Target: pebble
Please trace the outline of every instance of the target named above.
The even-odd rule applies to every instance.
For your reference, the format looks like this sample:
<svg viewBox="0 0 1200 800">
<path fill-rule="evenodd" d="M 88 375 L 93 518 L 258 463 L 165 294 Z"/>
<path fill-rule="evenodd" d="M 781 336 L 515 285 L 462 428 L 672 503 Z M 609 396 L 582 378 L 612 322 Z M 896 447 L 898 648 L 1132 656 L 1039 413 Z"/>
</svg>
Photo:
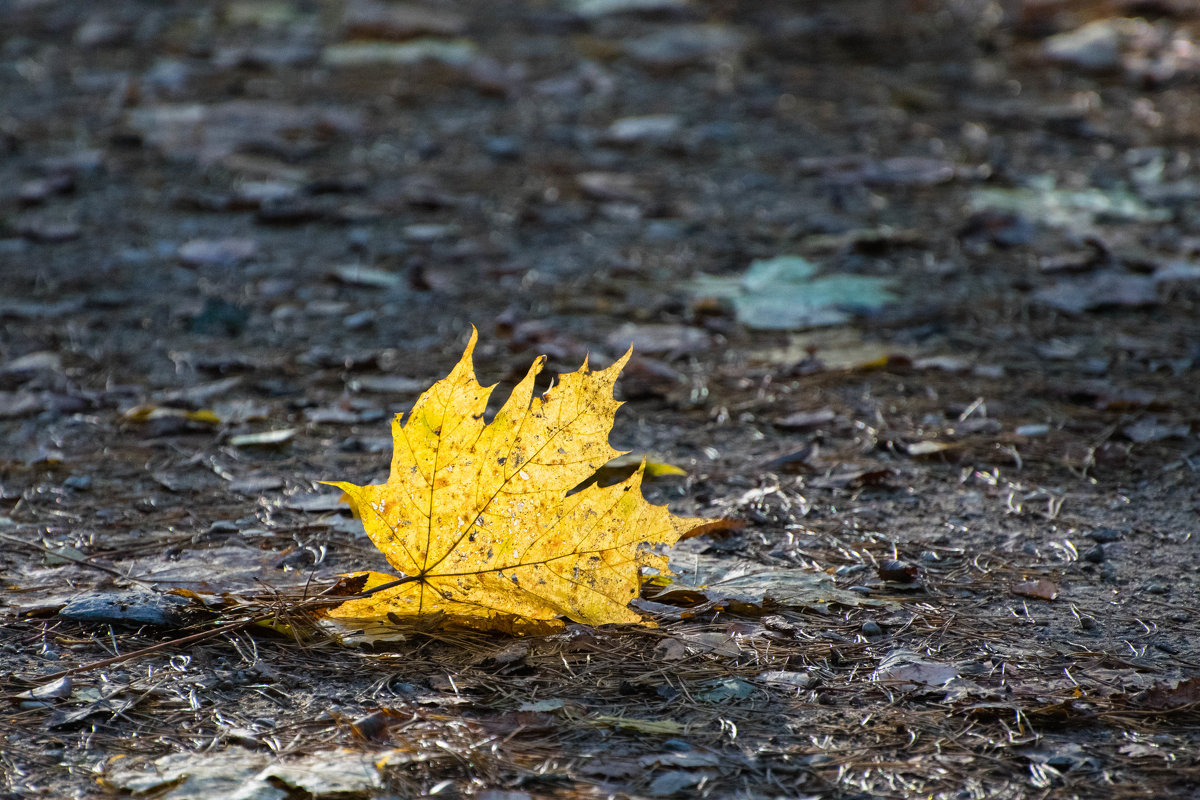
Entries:
<svg viewBox="0 0 1200 800">
<path fill-rule="evenodd" d="M 1093 530 L 1086 535 L 1097 543 L 1107 543 L 1116 541 L 1122 538 L 1123 532 L 1119 529 L 1108 527 L 1101 527 Z"/>
<path fill-rule="evenodd" d="M 886 581 L 900 583 L 911 583 L 917 579 L 918 571 L 916 566 L 904 561 L 892 559 L 880 565 L 877 571 L 880 578 Z"/>
<path fill-rule="evenodd" d="M 75 475 L 67 478 L 63 483 L 64 487 L 81 491 L 87 491 L 91 489 L 93 481 L 91 476 L 87 475 Z"/>
<path fill-rule="evenodd" d="M 1090 71 L 1106 71 L 1118 68 L 1121 62 L 1121 32 L 1112 20 L 1098 20 L 1073 30 L 1050 37 L 1043 43 L 1043 51 L 1047 58 L 1054 62 Z"/>
<path fill-rule="evenodd" d="M 606 142 L 624 145 L 647 143 L 662 143 L 672 141 L 682 128 L 681 118 L 675 115 L 647 115 L 649 116 L 630 117 L 619 119 L 612 123 L 605 132 L 603 138 Z"/>
<path fill-rule="evenodd" d="M 629 41 L 625 46 L 625 51 L 635 62 L 652 69 L 675 69 L 724 57 L 735 56 L 747 46 L 747 38 L 734 29 L 720 26 L 692 25 L 681 25 Z"/>
<path fill-rule="evenodd" d="M 484 150 L 491 157 L 499 161 L 513 161 L 519 159 L 522 154 L 523 150 L 520 140 L 514 137 L 502 136 L 494 136 L 486 139 L 484 143 Z"/>
<path fill-rule="evenodd" d="M 1083 552 L 1081 557 L 1085 561 L 1093 563 L 1102 563 L 1105 559 L 1105 553 L 1103 545 L 1097 543 Z"/>
<path fill-rule="evenodd" d="M 58 612 L 61 618 L 90 623 L 116 623 L 173 626 L 183 624 L 187 617 L 186 607 L 191 603 L 183 597 L 136 591 L 126 592 L 94 592 L 75 597 Z"/>
<path fill-rule="evenodd" d="M 378 316 L 376 311 L 368 309 L 355 313 L 344 318 L 343 323 L 343 327 L 348 330 L 359 330 L 367 328 L 373 325 Z"/>
<path fill-rule="evenodd" d="M 249 260 L 258 253 L 258 244 L 254 239 L 229 237 L 221 239 L 193 239 L 178 247 L 177 256 L 183 264 L 193 267 L 205 267 L 209 266 L 230 267 Z"/>
<path fill-rule="evenodd" d="M 867 620 L 862 624 L 861 629 L 863 634 L 869 637 L 875 637 L 883 635 L 883 629 L 875 620 Z"/>
<path fill-rule="evenodd" d="M 563 4 L 567 10 L 583 18 L 595 18 L 609 15 L 638 13 L 642 14 L 681 10 L 687 7 L 687 0 L 566 0 Z"/>
</svg>

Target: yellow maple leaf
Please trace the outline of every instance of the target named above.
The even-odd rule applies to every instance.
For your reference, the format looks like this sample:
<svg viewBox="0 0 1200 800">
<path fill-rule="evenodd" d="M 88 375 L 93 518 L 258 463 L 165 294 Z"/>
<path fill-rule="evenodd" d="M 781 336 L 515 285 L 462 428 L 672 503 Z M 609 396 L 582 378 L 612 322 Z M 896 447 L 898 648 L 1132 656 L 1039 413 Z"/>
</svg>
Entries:
<svg viewBox="0 0 1200 800">
<path fill-rule="evenodd" d="M 500 624 L 506 619 L 550 620 L 560 616 L 588 624 L 643 622 L 627 604 L 638 595 L 643 566 L 669 575 L 666 556 L 650 548 L 674 544 L 682 535 L 710 520 L 675 517 L 663 506 L 650 505 L 640 493 L 644 465 L 614 486 L 589 485 L 571 492 L 619 453 L 607 443 L 618 406 L 611 389 L 632 351 L 605 370 L 590 371 L 586 362 L 540 397 L 533 397 L 534 382 L 546 359 L 539 357 L 489 424 L 483 418 L 492 388 L 478 384 L 470 358 L 478 336 L 474 331 L 462 357 L 449 375 L 421 395 L 405 419 L 396 414 L 392 427 L 394 448 L 389 479 L 385 484 L 361 486 L 334 481 L 360 515 L 367 533 L 392 566 L 410 581 L 364 598 L 350 600 L 328 612 L 334 618 L 373 618 L 438 614 Z M 369 572 L 365 590 L 397 579 L 392 576 Z"/>
</svg>

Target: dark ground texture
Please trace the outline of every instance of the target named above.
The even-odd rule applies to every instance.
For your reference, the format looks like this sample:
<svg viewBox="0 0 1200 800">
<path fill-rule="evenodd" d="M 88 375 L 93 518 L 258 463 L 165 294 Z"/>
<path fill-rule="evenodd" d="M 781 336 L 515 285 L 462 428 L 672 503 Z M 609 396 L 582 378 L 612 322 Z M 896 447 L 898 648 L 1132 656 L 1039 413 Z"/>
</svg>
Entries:
<svg viewBox="0 0 1200 800">
<path fill-rule="evenodd" d="M 1200 87 L 1200 17 L 1191 3 L 943 0 L 700 1 L 594 16 L 584 3 L 448 0 L 422 7 L 294 0 L 169 3 L 0 1 L 0 614 L 0 795 L 17 798 L 115 795 L 230 797 L 205 768 L 228 776 L 316 757 L 329 764 L 367 753 L 359 795 L 492 798 L 647 797 L 1190 797 L 1200 793 L 1199 415 Z M 736 518 L 739 529 L 686 542 L 680 557 L 827 580 L 804 597 L 660 594 L 656 629 L 583 628 L 527 639 L 432 629 L 375 645 L 346 646 L 292 615 L 292 627 L 256 628 L 79 673 L 47 698 L 19 696 L 60 671 L 212 627 L 213 619 L 146 626 L 62 613 L 69 600 L 115 591 L 187 589 L 226 622 L 289 605 L 342 572 L 385 566 L 367 539 L 316 480 L 375 480 L 387 469 L 389 419 L 455 363 L 473 323 L 480 379 L 508 386 L 543 352 L 552 372 L 608 363 L 634 342 L 614 443 L 688 470 L 650 490 L 679 513 Z M 698 275 L 733 275 L 780 253 L 806 256 L 826 274 L 890 278 L 898 301 L 838 326 L 775 331 L 690 287 Z M 331 796 L 339 787 L 271 773 L 253 797 Z M 275 447 L 249 446 L 236 436 L 283 430 L 291 437 Z"/>
</svg>

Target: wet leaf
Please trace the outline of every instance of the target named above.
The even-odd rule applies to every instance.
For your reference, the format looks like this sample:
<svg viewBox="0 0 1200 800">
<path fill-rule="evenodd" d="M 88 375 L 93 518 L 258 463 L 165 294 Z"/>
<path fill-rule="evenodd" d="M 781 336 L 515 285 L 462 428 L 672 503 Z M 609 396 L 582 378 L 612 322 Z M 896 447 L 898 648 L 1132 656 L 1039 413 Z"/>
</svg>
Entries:
<svg viewBox="0 0 1200 800">
<path fill-rule="evenodd" d="M 448 377 L 436 383 L 420 397 L 405 419 L 398 415 L 393 423 L 394 453 L 388 482 L 365 486 L 335 481 L 360 512 L 367 532 L 392 566 L 411 580 L 370 597 L 346 602 L 329 613 L 339 618 L 398 618 L 442 614 L 484 627 L 510 619 L 550 620 L 560 616 L 591 624 L 643 622 L 627 604 L 638 595 L 642 567 L 667 572 L 667 558 L 647 547 L 673 544 L 683 534 L 708 521 L 675 517 L 665 507 L 650 505 L 640 495 L 644 466 L 614 486 L 591 485 L 577 492 L 571 491 L 618 454 L 606 441 L 619 403 L 612 398 L 613 386 L 630 353 L 605 370 L 594 372 L 585 364 L 539 398 L 533 397 L 533 384 L 546 358 L 537 360 L 490 423 L 483 419 L 491 389 L 478 384 L 470 359 L 477 339 L 474 332 L 461 360 Z M 395 579 L 372 574 L 368 589 Z"/>
<path fill-rule="evenodd" d="M 925 659 L 910 651 L 898 650 L 891 653 L 882 660 L 872 676 L 872 680 L 903 691 L 907 691 L 923 687 L 940 687 L 960 676 L 958 667 L 951 663 L 938 662 Z"/>
<path fill-rule="evenodd" d="M 1159 301 L 1155 280 L 1151 277 L 1109 270 L 1105 270 L 1083 277 L 1065 279 L 1034 293 L 1033 298 L 1035 303 L 1071 314 L 1080 314 L 1086 311 L 1107 308 L 1137 308 L 1157 305 Z"/>
<path fill-rule="evenodd" d="M 1171 211 L 1151 207 L 1134 195 L 1124 191 L 1090 188 L 1075 190 L 1057 189 L 1054 176 L 1038 176 L 1031 179 L 1028 186 L 1017 188 L 984 188 L 972 192 L 971 205 L 972 209 L 1013 213 L 1050 226 L 1078 230 L 1090 230 L 1100 219 L 1133 222 L 1163 222 L 1170 219 Z"/>
<path fill-rule="evenodd" d="M 754 261 L 741 277 L 704 277 L 693 282 L 692 293 L 698 296 L 730 300 L 739 321 L 753 329 L 780 330 L 837 325 L 847 322 L 857 313 L 875 311 L 896 300 L 887 279 L 855 275 L 830 275 L 816 278 L 817 265 L 798 256 L 780 256 L 774 258 Z"/>
<path fill-rule="evenodd" d="M 1143 707 L 1159 710 L 1172 710 L 1187 706 L 1200 705 L 1200 678 L 1193 677 L 1189 679 L 1176 682 L 1165 682 L 1156 684 L 1135 697 L 1137 704 Z"/>
<path fill-rule="evenodd" d="M 707 684 L 695 695 L 698 699 L 711 703 L 727 703 L 731 701 L 745 699 L 751 696 L 755 690 L 754 685 L 739 678 L 722 678 Z"/>
<path fill-rule="evenodd" d="M 681 577 L 653 599 L 659 602 L 669 602 L 677 594 L 699 593 L 710 602 L 744 613 L 759 613 L 771 607 L 794 607 L 826 613 L 830 604 L 854 607 L 887 605 L 884 601 L 871 600 L 835 586 L 831 577 L 822 573 L 793 567 L 768 566 L 743 559 L 723 558 L 699 554 L 680 554 L 672 557 L 671 568 Z"/>
</svg>

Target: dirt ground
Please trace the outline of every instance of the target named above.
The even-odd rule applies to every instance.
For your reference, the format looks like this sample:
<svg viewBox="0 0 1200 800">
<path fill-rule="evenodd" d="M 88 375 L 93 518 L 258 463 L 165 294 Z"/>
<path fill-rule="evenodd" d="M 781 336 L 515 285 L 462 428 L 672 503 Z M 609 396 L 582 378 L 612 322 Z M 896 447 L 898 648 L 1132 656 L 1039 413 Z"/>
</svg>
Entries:
<svg viewBox="0 0 1200 800">
<path fill-rule="evenodd" d="M 0 793 L 4 798 L 109 796 L 208 797 L 713 797 L 1159 798 L 1200 796 L 1200 479 L 1200 162 L 1200 14 L 1188 0 L 1059 0 L 553 1 L 236 0 L 182 3 L 14 0 L 0 4 L 0 609 Z M 389 420 L 455 364 L 474 324 L 480 379 L 507 388 L 544 352 L 553 372 L 609 363 L 634 342 L 613 444 L 687 470 L 647 489 L 679 514 L 731 518 L 732 529 L 680 543 L 674 561 L 680 585 L 647 585 L 640 607 L 657 628 L 568 626 L 544 637 L 396 626 L 374 643 L 342 640 L 299 604 L 347 572 L 386 565 L 324 480 L 372 481 L 387 473 Z M 804 260 L 851 294 L 798 319 L 786 275 L 753 286 L 746 269 Z"/>
</svg>

